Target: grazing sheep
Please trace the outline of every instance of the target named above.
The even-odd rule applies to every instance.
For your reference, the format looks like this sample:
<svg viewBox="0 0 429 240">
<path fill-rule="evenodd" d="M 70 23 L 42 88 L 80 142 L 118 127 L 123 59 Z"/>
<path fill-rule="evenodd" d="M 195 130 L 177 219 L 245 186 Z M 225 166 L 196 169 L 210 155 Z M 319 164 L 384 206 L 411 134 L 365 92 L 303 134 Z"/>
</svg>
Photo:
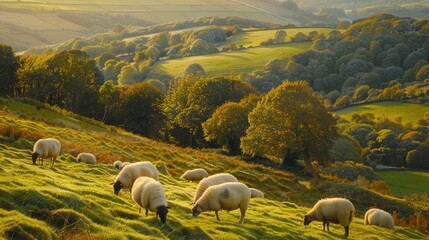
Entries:
<svg viewBox="0 0 429 240">
<path fill-rule="evenodd" d="M 115 169 L 120 170 L 121 170 L 123 162 L 122 164 L 122 161 L 116 161 L 112 164 Z"/>
<path fill-rule="evenodd" d="M 265 198 L 264 195 L 265 194 L 261 191 L 257 189 L 253 188 L 249 188 L 251 192 L 251 198 L 257 198 L 255 197 Z"/>
<path fill-rule="evenodd" d="M 148 214 L 148 209 L 152 212 L 156 212 L 156 217 L 160 217 L 162 223 L 166 223 L 166 217 L 168 213 L 168 209 L 167 205 L 166 196 L 163 186 L 157 181 L 151 178 L 147 177 L 139 177 L 134 183 L 131 192 L 132 200 L 139 205 L 139 213 L 141 212 L 141 208 L 146 208 L 146 217 Z"/>
<path fill-rule="evenodd" d="M 201 168 L 197 168 L 199 169 L 188 170 L 179 178 L 190 181 L 199 181 L 204 178 L 208 177 L 208 174 L 206 170 Z"/>
<path fill-rule="evenodd" d="M 139 162 L 130 164 L 123 168 L 122 169 L 117 176 L 113 184 L 114 189 L 114 193 L 117 195 L 122 188 L 127 189 L 131 189 L 135 180 L 140 177 L 145 176 L 150 177 L 158 181 L 158 173 L 157 168 L 150 162 L 146 161 L 144 162 Z"/>
<path fill-rule="evenodd" d="M 97 162 L 96 158 L 93 154 L 89 153 L 80 153 L 77 157 L 77 161 L 79 162 L 83 162 L 87 164 L 96 164 Z"/>
<path fill-rule="evenodd" d="M 201 180 L 198 185 L 192 203 L 195 203 L 203 194 L 206 189 L 211 186 L 216 185 L 227 182 L 238 182 L 237 178 L 232 175 L 233 174 L 225 173 L 220 173 L 208 177 Z"/>
<path fill-rule="evenodd" d="M 325 230 L 325 224 L 327 227 L 328 232 L 329 230 L 329 223 L 339 223 L 344 227 L 345 231 L 345 236 L 349 236 L 349 226 L 352 220 L 354 213 L 355 209 L 353 204 L 347 199 L 341 198 L 326 198 L 318 201 L 314 206 L 307 214 L 304 218 L 304 225 L 308 225 L 314 220 L 323 222 L 323 230 Z"/>
<path fill-rule="evenodd" d="M 123 162 L 120 169 L 121 170 L 126 166 L 132 163 L 128 162 Z"/>
<path fill-rule="evenodd" d="M 383 210 L 375 208 L 373 208 L 368 210 L 365 214 L 364 219 L 364 225 L 374 225 L 386 228 L 395 229 L 395 225 L 394 220 L 391 214 Z"/>
<path fill-rule="evenodd" d="M 32 158 L 33 164 L 35 164 L 37 159 L 39 159 L 39 164 L 43 165 L 43 159 L 46 158 L 51 158 L 50 167 L 53 168 L 55 160 L 59 156 L 61 148 L 61 144 L 60 143 L 57 139 L 51 138 L 47 138 L 45 139 L 39 139 L 34 145 L 32 154 Z"/>
<path fill-rule="evenodd" d="M 211 211 L 215 211 L 216 216 L 219 221 L 218 211 L 222 209 L 229 211 L 234 210 L 240 208 L 241 216 L 238 223 L 242 224 L 244 220 L 245 214 L 248 207 L 251 196 L 251 193 L 249 189 L 245 184 L 236 182 L 229 182 L 216 185 L 210 186 L 204 193 L 195 203 L 194 207 L 192 209 L 193 216 L 196 217 L 202 212 Z"/>
</svg>

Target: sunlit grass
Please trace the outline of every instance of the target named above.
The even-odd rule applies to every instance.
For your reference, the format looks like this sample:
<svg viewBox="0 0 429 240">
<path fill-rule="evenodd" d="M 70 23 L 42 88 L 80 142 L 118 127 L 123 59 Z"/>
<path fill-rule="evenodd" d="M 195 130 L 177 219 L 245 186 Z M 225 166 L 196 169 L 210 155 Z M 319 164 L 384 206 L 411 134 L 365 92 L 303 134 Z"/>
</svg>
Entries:
<svg viewBox="0 0 429 240">
<path fill-rule="evenodd" d="M 311 192 L 301 185 L 293 174 L 255 164 L 248 163 L 238 158 L 225 157 L 208 151 L 204 152 L 187 148 L 184 149 L 139 137 L 110 131 L 90 131 L 88 126 L 77 129 L 66 126 L 53 126 L 49 124 L 51 118 L 57 115 L 52 112 L 33 119 L 28 116 L 38 111 L 30 105 L 17 103 L 6 106 L 0 104 L 0 207 L 0 239 L 132 239 L 306 239 L 341 239 L 344 232 L 342 226 L 331 224 L 331 232 L 323 232 L 321 223 L 315 222 L 305 228 L 301 222 L 308 208 L 301 206 L 305 202 L 314 202 L 314 199 L 301 199 Z M 238 224 L 239 210 L 229 212 L 223 211 L 219 213 L 221 221 L 217 221 L 213 212 L 203 213 L 196 219 L 191 216 L 189 204 L 198 183 L 184 181 L 178 178 L 184 171 L 196 167 L 203 167 L 211 174 L 221 172 L 230 172 L 247 185 L 263 190 L 267 199 L 252 199 L 243 225 Z M 161 170 L 160 181 L 165 187 L 168 202 L 171 207 L 166 225 L 162 225 L 153 212 L 146 216 L 138 213 L 137 207 L 129 197 L 129 192 L 123 191 L 117 196 L 113 194 L 111 183 L 118 173 L 110 164 L 118 159 L 125 161 L 151 161 L 160 169 L 165 168 L 168 172 Z M 63 146 L 62 153 L 52 170 L 47 166 L 33 165 L 30 159 L 31 147 L 38 136 L 59 138 Z M 355 218 L 350 228 L 350 239 L 362 239 L 362 235 L 370 239 L 424 239 L 426 236 L 399 226 L 396 234 L 389 230 L 374 227 L 362 226 L 362 218 Z M 77 163 L 75 157 L 79 151 L 84 150 L 103 157 L 100 164 L 88 165 Z M 20 130 L 16 138 L 5 136 L 4 128 Z M 7 106 L 16 106 L 13 111 Z M 292 198 L 297 204 L 290 202 Z M 97 129 L 101 126 L 93 126 Z"/>
<path fill-rule="evenodd" d="M 382 171 L 378 174 L 387 182 L 394 196 L 402 197 L 406 195 L 410 195 L 414 193 L 418 193 L 421 194 L 425 192 L 429 194 L 429 172 L 407 171 Z"/>
<path fill-rule="evenodd" d="M 423 118 L 425 113 L 429 112 L 429 107 L 421 104 L 414 104 L 397 102 L 389 101 L 384 102 L 371 103 L 367 104 L 362 104 L 345 108 L 334 112 L 336 114 L 350 121 L 352 115 L 355 113 L 371 113 L 375 115 L 375 117 L 387 117 L 391 119 L 396 117 L 401 116 L 403 122 L 415 123 L 416 120 Z"/>
<path fill-rule="evenodd" d="M 180 59 L 159 61 L 152 69 L 155 73 L 164 73 L 173 76 L 178 76 L 182 74 L 188 65 L 195 63 L 200 64 L 208 75 L 226 75 L 239 72 L 249 72 L 263 67 L 269 60 L 274 58 L 287 59 L 289 55 L 305 51 L 312 45 L 309 41 L 304 43 L 290 43 L 266 47 L 249 48 L 230 52 L 223 52 L 207 55 L 182 58 Z"/>
</svg>

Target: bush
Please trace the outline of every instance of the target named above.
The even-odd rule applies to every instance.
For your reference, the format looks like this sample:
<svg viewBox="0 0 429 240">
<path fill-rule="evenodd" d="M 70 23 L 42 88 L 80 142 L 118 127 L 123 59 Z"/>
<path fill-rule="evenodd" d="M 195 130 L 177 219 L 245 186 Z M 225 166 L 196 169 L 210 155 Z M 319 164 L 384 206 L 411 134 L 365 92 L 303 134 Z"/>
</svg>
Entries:
<svg viewBox="0 0 429 240">
<path fill-rule="evenodd" d="M 362 164 L 351 161 L 346 161 L 344 162 L 336 162 L 325 168 L 319 168 L 321 175 L 339 178 L 343 180 L 352 182 L 357 181 L 359 177 L 364 178 L 371 182 L 382 179 L 375 173 L 371 167 L 366 166 Z"/>
</svg>

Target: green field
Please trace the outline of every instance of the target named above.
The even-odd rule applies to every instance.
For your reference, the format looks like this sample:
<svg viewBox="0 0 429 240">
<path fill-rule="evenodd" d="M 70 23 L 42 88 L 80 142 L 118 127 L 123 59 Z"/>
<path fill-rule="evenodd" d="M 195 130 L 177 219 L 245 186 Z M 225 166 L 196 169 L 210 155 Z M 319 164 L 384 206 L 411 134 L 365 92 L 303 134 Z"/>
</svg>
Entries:
<svg viewBox="0 0 429 240">
<path fill-rule="evenodd" d="M 261 68 L 271 59 L 275 58 L 284 59 L 288 57 L 289 55 L 301 52 L 307 50 L 311 45 L 310 41 L 303 43 L 290 43 L 267 47 L 250 48 L 231 52 L 223 52 L 214 54 L 199 56 L 188 57 L 179 59 L 161 61 L 154 65 L 152 71 L 156 73 L 161 73 L 168 74 L 172 76 L 177 76 L 182 74 L 186 68 L 188 66 L 193 63 L 199 63 L 205 70 L 208 75 L 217 75 L 215 74 L 227 75 L 231 73 L 244 72 L 249 72 Z"/>
<path fill-rule="evenodd" d="M 402 117 L 404 123 L 408 122 L 413 123 L 417 120 L 423 118 L 425 113 L 429 112 L 429 107 L 425 106 L 421 104 L 417 104 L 403 103 L 391 101 L 387 101 L 385 102 L 380 102 L 367 104 L 363 104 L 349 107 L 336 111 L 334 113 L 348 120 L 350 120 L 353 113 L 371 113 L 378 117 L 387 117 L 391 119 L 400 116 Z"/>
<path fill-rule="evenodd" d="M 393 194 L 398 197 L 402 197 L 406 195 L 410 195 L 414 193 L 418 193 L 420 194 L 425 193 L 429 194 L 429 172 L 407 171 L 382 171 L 378 173 L 381 175 L 381 176 L 387 183 Z"/>
<path fill-rule="evenodd" d="M 260 46 L 261 42 L 266 41 L 271 38 L 274 39 L 275 33 L 281 29 L 276 29 L 278 30 L 266 30 L 246 31 L 233 36 L 225 44 L 220 46 L 220 50 L 224 46 L 232 43 L 238 46 L 242 45 L 246 48 L 250 46 L 257 47 L 255 46 Z M 329 32 L 335 29 L 329 28 L 291 28 L 287 29 L 282 29 L 282 30 L 286 31 L 287 35 L 286 40 L 288 43 L 292 37 L 296 35 L 296 33 L 301 32 L 307 35 L 309 32 L 316 31 L 319 33 L 323 33 L 327 36 Z"/>
<path fill-rule="evenodd" d="M 80 122 L 70 117 L 58 115 L 46 109 L 36 110 L 34 106 L 2 100 L 0 104 L 0 199 L 0 239 L 258 239 L 341 239 L 344 231 L 340 225 L 331 224 L 331 232 L 323 232 L 321 222 L 315 222 L 304 228 L 302 223 L 303 217 L 308 210 L 302 203 L 313 203 L 316 199 L 302 196 L 312 196 L 313 192 L 300 185 L 293 174 L 213 153 L 180 148 L 151 140 L 127 133 L 110 130 L 101 126 L 92 126 L 88 122 L 79 129 L 58 122 Z M 191 216 L 189 203 L 194 193 L 197 183 L 180 180 L 179 177 L 185 170 L 202 166 L 211 174 L 219 172 L 230 172 L 249 186 L 265 191 L 266 199 L 252 199 L 243 225 L 238 225 L 239 211 L 219 211 L 221 221 L 216 221 L 214 212 L 202 213 L 197 220 Z M 119 196 L 114 195 L 111 184 L 118 172 L 110 164 L 116 160 L 129 161 L 152 161 L 160 171 L 160 181 L 165 188 L 168 202 L 171 207 L 166 224 L 162 225 L 152 212 L 147 217 L 138 213 L 136 204 L 130 199 L 127 191 L 120 192 Z M 362 218 L 355 217 L 350 229 L 350 239 L 362 239 L 362 235 L 369 239 L 427 239 L 428 237 L 404 227 L 398 227 L 396 233 L 386 229 L 364 226 Z M 57 137 L 62 143 L 62 153 L 52 170 L 47 166 L 32 165 L 30 158 L 31 147 L 39 137 Z M 94 165 L 78 164 L 75 158 L 78 152 L 93 152 L 100 163 Z M 361 216 L 363 212 L 358 212 L 356 216 Z"/>
</svg>

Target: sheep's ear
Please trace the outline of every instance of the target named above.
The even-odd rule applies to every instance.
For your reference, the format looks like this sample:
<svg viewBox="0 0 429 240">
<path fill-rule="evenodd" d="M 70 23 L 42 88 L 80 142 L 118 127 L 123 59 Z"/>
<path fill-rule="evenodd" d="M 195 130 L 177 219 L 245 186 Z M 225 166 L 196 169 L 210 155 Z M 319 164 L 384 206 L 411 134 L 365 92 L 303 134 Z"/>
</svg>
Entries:
<svg viewBox="0 0 429 240">
<path fill-rule="evenodd" d="M 168 209 L 171 209 L 171 207 L 169 206 L 165 207 Z"/>
<path fill-rule="evenodd" d="M 192 202 L 189 204 L 190 206 L 194 205 L 194 202 Z"/>
<path fill-rule="evenodd" d="M 229 192 L 227 188 L 225 190 L 221 195 L 222 197 L 226 199 L 229 198 Z"/>
<path fill-rule="evenodd" d="M 108 185 L 114 185 L 114 182 L 113 182 Z"/>
</svg>

